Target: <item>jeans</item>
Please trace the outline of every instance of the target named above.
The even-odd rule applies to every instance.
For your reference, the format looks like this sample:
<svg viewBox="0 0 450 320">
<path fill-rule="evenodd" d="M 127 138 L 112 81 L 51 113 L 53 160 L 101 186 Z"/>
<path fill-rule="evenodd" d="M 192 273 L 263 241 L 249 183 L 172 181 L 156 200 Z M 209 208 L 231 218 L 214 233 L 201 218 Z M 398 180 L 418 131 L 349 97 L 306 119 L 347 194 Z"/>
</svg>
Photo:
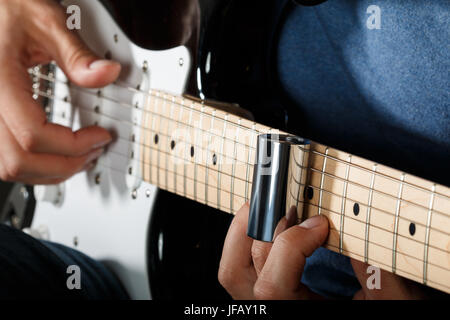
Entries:
<svg viewBox="0 0 450 320">
<path fill-rule="evenodd" d="M 62 245 L 38 240 L 20 231 L 11 228 L 5 225 L 0 225 L 0 299 L 58 299 L 65 300 L 80 299 L 84 300 L 101 299 L 127 299 L 128 295 L 113 274 L 99 262 L 92 259 L 82 253 Z M 78 266 L 80 271 L 80 289 L 73 288 L 67 285 L 71 282 L 69 278 L 74 272 L 67 268 L 74 265 Z"/>
</svg>

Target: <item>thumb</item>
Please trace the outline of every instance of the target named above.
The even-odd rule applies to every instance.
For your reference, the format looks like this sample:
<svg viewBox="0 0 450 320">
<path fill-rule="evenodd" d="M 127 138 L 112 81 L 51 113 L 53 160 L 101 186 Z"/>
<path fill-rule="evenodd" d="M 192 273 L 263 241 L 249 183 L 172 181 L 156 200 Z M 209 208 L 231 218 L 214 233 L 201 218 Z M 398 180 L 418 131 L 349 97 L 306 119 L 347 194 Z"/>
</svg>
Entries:
<svg viewBox="0 0 450 320">
<path fill-rule="evenodd" d="M 46 45 L 48 53 L 56 61 L 58 65 L 65 73 L 71 82 L 83 87 L 94 88 L 103 87 L 115 81 L 119 75 L 121 68 L 120 63 L 109 60 L 101 59 L 86 46 L 80 38 L 75 30 L 69 30 L 66 25 L 64 17 L 54 24 L 53 30 L 49 31 L 51 34 Z"/>
<path fill-rule="evenodd" d="M 300 282 L 306 260 L 312 253 L 324 243 L 328 235 L 329 228 L 327 219 L 323 216 L 317 216 L 304 221 L 301 225 L 292 227 L 282 233 L 276 238 L 262 271 L 255 286 L 255 292 L 270 292 L 278 298 L 304 298 L 310 295 L 307 289 Z"/>
</svg>

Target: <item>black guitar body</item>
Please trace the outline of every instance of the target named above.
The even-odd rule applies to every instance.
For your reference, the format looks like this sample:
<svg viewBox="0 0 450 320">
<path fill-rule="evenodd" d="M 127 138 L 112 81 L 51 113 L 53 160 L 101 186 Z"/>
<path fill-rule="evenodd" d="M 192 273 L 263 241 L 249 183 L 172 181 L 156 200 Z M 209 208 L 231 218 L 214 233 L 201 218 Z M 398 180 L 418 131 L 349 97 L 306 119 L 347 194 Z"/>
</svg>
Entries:
<svg viewBox="0 0 450 320">
<path fill-rule="evenodd" d="M 284 130 L 288 129 L 288 111 L 274 104 L 270 90 L 269 71 L 271 38 L 277 9 L 276 1 L 238 0 L 209 0 L 123 1 L 101 0 L 131 40 L 139 46 L 153 50 L 161 50 L 183 45 L 189 48 L 193 56 L 194 61 L 186 94 L 209 101 L 217 101 L 240 105 L 252 113 L 257 121 Z M 187 297 L 196 298 L 227 298 L 227 294 L 217 281 L 217 273 L 224 239 L 232 217 L 217 210 L 160 190 L 152 222 L 153 227 L 149 236 L 150 249 L 148 254 L 151 289 L 153 297 L 166 299 Z M 163 260 L 159 260 L 158 250 L 163 250 Z"/>
</svg>

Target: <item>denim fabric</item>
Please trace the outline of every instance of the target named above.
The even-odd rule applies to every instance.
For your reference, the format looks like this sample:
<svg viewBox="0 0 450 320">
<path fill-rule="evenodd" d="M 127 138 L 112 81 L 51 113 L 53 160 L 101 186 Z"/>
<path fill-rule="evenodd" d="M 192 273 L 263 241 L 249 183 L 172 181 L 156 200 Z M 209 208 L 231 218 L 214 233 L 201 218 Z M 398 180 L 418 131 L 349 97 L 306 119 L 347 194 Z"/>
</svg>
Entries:
<svg viewBox="0 0 450 320">
<path fill-rule="evenodd" d="M 73 249 L 57 244 L 37 240 L 22 232 L 0 224 L 0 299 L 59 299 L 63 300 L 72 299 L 127 299 L 127 295 L 113 274 L 100 263 Z M 67 268 L 72 265 L 77 265 L 80 269 L 81 290 L 69 290 L 67 286 L 67 280 L 71 274 L 67 273 Z"/>
<path fill-rule="evenodd" d="M 303 117 L 295 120 L 304 136 L 319 142 L 449 185 L 448 171 L 450 160 L 449 83 L 450 52 L 449 47 L 450 2 L 445 0 L 427 1 L 350 0 L 344 1 L 330 0 L 318 6 L 312 7 L 295 6 L 288 14 L 281 27 L 277 47 L 277 76 L 281 87 L 288 100 L 299 108 Z M 352 271 L 348 260 L 324 249 L 320 249 L 308 261 L 303 280 L 317 291 L 332 296 L 348 296 L 359 287 L 351 277 Z M 366 12 L 369 5 L 377 5 L 381 10 L 381 29 L 369 29 L 366 24 L 370 15 Z"/>
</svg>

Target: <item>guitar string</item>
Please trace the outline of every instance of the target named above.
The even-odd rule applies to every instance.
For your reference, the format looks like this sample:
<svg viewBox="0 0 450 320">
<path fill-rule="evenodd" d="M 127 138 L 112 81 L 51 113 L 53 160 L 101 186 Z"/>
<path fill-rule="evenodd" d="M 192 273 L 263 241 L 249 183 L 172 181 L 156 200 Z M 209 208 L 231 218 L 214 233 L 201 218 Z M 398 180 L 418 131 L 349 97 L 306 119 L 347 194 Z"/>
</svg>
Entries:
<svg viewBox="0 0 450 320">
<path fill-rule="evenodd" d="M 153 93 L 149 93 L 130 87 L 126 87 L 115 84 L 115 86 L 159 99 L 169 101 L 179 107 L 191 110 L 194 112 L 201 114 L 201 111 L 192 108 L 183 104 L 175 103 L 163 97 L 163 98 Z M 156 114 L 150 111 L 122 102 L 116 100 L 105 96 L 100 96 L 105 100 L 112 102 L 122 107 L 133 108 L 143 111 L 143 112 L 166 118 L 168 117 L 158 114 Z M 35 75 L 41 79 L 54 83 L 59 82 L 65 85 L 69 88 L 95 96 L 98 94 L 77 87 L 73 87 L 67 84 L 67 82 L 60 80 L 54 80 L 46 77 L 41 74 Z M 405 181 L 403 185 L 411 187 L 427 193 L 428 194 L 433 194 L 444 199 L 448 199 L 449 197 L 438 192 L 433 193 L 421 186 Z M 376 171 L 376 176 L 388 179 L 397 183 L 401 183 L 399 179 Z M 350 164 L 350 168 L 357 168 L 366 172 L 373 173 L 370 169 L 354 164 Z M 241 125 L 237 125 L 229 121 L 229 125 L 242 128 L 252 132 L 253 129 Z M 327 155 L 328 158 L 341 163 L 347 164 L 344 160 Z M 322 153 L 314 150 L 312 152 L 321 156 L 326 156 Z M 254 149 L 254 147 L 238 142 L 237 143 Z M 423 207 L 422 205 L 411 202 L 412 204 Z M 218 138 L 222 138 L 223 137 L 210 133 Z M 226 138 L 225 138 L 233 143 L 236 141 Z M 172 96 L 169 94 L 164 94 L 164 96 Z M 310 152 L 306 149 L 302 150 L 306 152 Z M 210 113 L 205 115 L 211 117 Z M 391 195 L 385 194 L 391 197 L 395 197 Z M 139 127 L 139 126 L 133 124 L 134 126 Z M 441 212 L 442 214 L 446 215 L 445 213 Z M 226 120 L 222 119 L 220 120 L 224 121 Z"/>
<path fill-rule="evenodd" d="M 418 188 L 423 189 L 422 187 L 418 187 Z M 424 190 L 426 190 L 425 188 Z M 436 194 L 436 193 L 435 192 L 435 194 Z M 438 195 L 439 195 L 439 194 L 438 193 Z"/>
<path fill-rule="evenodd" d="M 125 120 L 119 119 L 104 113 L 94 111 L 90 109 L 84 107 L 78 106 L 74 106 L 79 109 L 84 110 L 83 112 L 91 113 L 114 121 L 130 124 L 132 123 Z M 225 154 L 217 152 L 213 153 L 219 157 L 221 161 L 222 159 L 235 161 L 238 165 L 242 165 L 247 166 L 249 163 L 242 161 L 237 158 L 231 158 Z M 133 144 L 136 146 L 142 146 L 148 148 L 152 148 L 152 150 L 160 150 L 154 148 L 153 144 L 139 143 L 133 142 L 124 137 L 120 135 L 116 137 Z M 197 144 L 193 144 L 189 142 L 181 139 L 182 140 L 177 140 L 178 144 L 183 143 L 187 146 L 193 146 L 199 149 L 204 149 L 204 147 Z M 40 92 L 38 95 L 61 102 L 66 103 L 63 99 L 54 96 L 50 96 L 44 93 Z M 166 138 L 168 142 L 174 141 L 171 136 L 162 132 L 157 132 L 159 142 L 159 137 Z M 155 132 L 141 127 L 141 129 L 148 131 L 151 134 Z M 231 176 L 235 178 L 245 181 L 246 180 L 237 176 Z M 186 158 L 179 158 L 183 160 L 189 161 L 188 157 Z M 246 149 L 246 151 L 252 153 L 253 150 Z M 249 165 L 254 165 L 251 161 Z M 173 122 L 179 122 L 174 120 Z M 160 143 L 156 144 L 160 146 Z"/>
<path fill-rule="evenodd" d="M 423 283 L 422 280 L 422 276 L 418 276 L 408 271 L 407 271 L 397 268 L 397 270 L 402 271 L 400 272 L 405 273 L 410 276 L 410 279 L 414 280 L 419 283 Z M 386 268 L 381 268 L 383 269 L 391 273 L 392 273 L 392 269 L 391 266 L 387 265 L 384 263 L 372 258 L 368 259 L 375 263 L 376 263 L 385 267 Z M 364 257 L 358 253 L 343 249 L 343 254 L 350 257 L 350 254 L 356 255 L 356 256 L 360 257 L 359 261 L 363 262 L 364 261 Z M 445 284 L 440 283 L 432 280 L 427 280 L 427 285 L 431 287 L 433 286 L 428 285 L 428 281 L 435 285 L 435 287 L 440 286 L 450 290 L 450 286 Z M 324 247 L 336 252 L 339 253 L 339 247 L 328 243 L 328 244 L 324 245 Z M 394 272 L 394 274 L 399 274 L 399 272 Z"/>
<path fill-rule="evenodd" d="M 374 209 L 391 217 L 395 217 L 395 215 L 387 211 L 373 206 L 369 206 L 353 199 L 347 196 L 346 200 L 357 203 L 369 208 Z M 342 200 L 343 199 L 342 195 L 337 194 L 324 188 L 310 184 L 309 184 L 307 186 L 319 191 L 321 190 L 334 197 L 338 200 Z M 426 228 L 426 224 L 400 216 L 400 219 L 406 222 L 413 222 L 416 226 L 420 226 Z M 442 233 L 443 235 L 450 236 L 450 233 L 439 229 L 433 228 L 433 230 Z M 380 229 L 389 232 L 393 232 L 388 229 L 385 229 L 378 226 Z M 328 209 L 323 206 L 321 208 L 329 211 L 333 211 L 330 209 Z M 298 186 L 299 182 L 293 177 L 293 179 Z M 318 173 L 322 172 L 316 169 L 312 170 Z M 377 225 L 368 224 L 369 226 L 373 226 L 377 227 Z M 354 218 L 355 221 L 361 221 L 358 219 Z M 295 195 L 290 195 L 293 197 Z M 293 199 L 298 199 L 297 197 Z M 417 242 L 421 243 L 420 241 Z M 299 184 L 302 185 L 304 184 Z"/>
<path fill-rule="evenodd" d="M 188 159 L 174 156 L 172 153 L 165 152 L 159 149 L 159 151 L 163 153 L 167 156 L 172 156 L 185 161 Z M 171 171 L 166 168 L 165 169 L 158 166 L 156 166 L 156 169 L 162 169 L 170 173 L 174 174 L 178 174 L 178 173 Z M 335 194 L 334 193 L 324 189 L 324 191 L 336 197 L 341 197 Z M 392 216 L 392 214 L 388 212 L 375 207 L 372 207 L 376 210 L 387 212 L 385 213 Z M 243 198 L 239 195 L 234 193 L 229 195 L 231 197 L 238 197 Z M 377 228 L 388 232 L 390 231 L 375 225 L 371 225 Z M 147 165 L 155 167 L 155 166 L 145 161 L 143 162 L 140 163 Z M 237 178 L 249 185 L 250 181 Z M 421 244 L 421 242 L 415 239 L 412 239 L 408 237 L 404 238 L 415 241 Z M 119 153 L 126 159 L 128 159 L 126 155 Z M 205 184 L 206 186 L 210 186 L 214 188 L 218 188 L 215 186 Z M 402 220 L 411 221 L 411 220 L 401 217 Z M 211 171 L 218 172 L 218 171 L 211 167 Z M 319 170 L 312 168 L 310 169 L 314 171 L 319 172 Z M 302 168 L 307 168 L 302 166 L 297 163 L 297 167 L 298 166 Z M 317 189 L 316 186 L 311 185 L 310 187 Z M 414 222 L 418 225 L 423 225 L 419 222 Z M 430 246 L 438 250 L 442 249 L 432 246 Z M 328 211 L 333 211 L 324 207 L 322 207 Z M 227 190 L 222 190 L 218 190 L 229 193 Z M 360 222 L 357 218 L 353 220 Z M 442 233 L 446 233 L 441 231 L 436 229 L 436 230 Z M 153 150 L 157 150 L 150 146 Z M 233 177 L 227 174 L 229 177 L 233 178 Z M 189 180 L 195 180 L 190 178 L 189 178 Z M 127 142 L 127 140 L 121 139 Z M 149 147 L 146 144 L 145 147 Z M 338 176 L 333 178 L 339 178 Z M 338 214 L 340 213 L 332 212 Z M 201 165 L 199 166 L 206 167 Z M 192 182 L 196 183 L 195 181 Z M 165 187 L 168 188 L 168 186 Z M 304 184 L 299 184 L 302 185 Z M 434 229 L 436 228 L 431 228 Z"/>
<path fill-rule="evenodd" d="M 96 112 L 83 107 L 75 106 L 88 112 L 101 116 L 109 118 L 115 121 L 129 123 L 132 127 L 136 127 L 134 124 L 125 120 L 115 118 L 105 114 Z M 427 213 L 429 209 L 425 207 L 405 199 L 401 199 L 402 202 L 410 204 L 426 212 Z M 60 98 L 54 96 L 50 96 L 47 94 L 39 91 L 39 95 L 45 97 L 49 99 L 57 100 L 64 103 L 69 103 Z M 248 164 L 237 159 L 231 159 L 226 155 L 216 152 L 215 154 L 221 156 L 221 160 L 222 158 L 229 159 L 235 161 L 239 161 L 243 166 Z M 373 189 L 373 193 L 378 193 L 389 197 L 393 199 L 398 200 L 399 199 L 394 196 L 386 193 L 382 191 Z M 348 183 L 363 189 L 370 190 L 370 188 L 366 186 L 358 184 L 358 183 L 351 180 Z M 343 180 L 342 178 L 325 172 L 324 174 L 331 177 L 339 180 Z M 448 217 L 448 215 L 438 210 L 433 210 L 433 213 L 435 213 Z M 310 151 L 301 147 L 298 147 L 305 152 L 312 152 L 321 155 L 323 155 L 318 152 Z M 149 145 L 145 144 L 137 144 L 149 148 L 153 147 Z M 231 176 L 232 180 L 236 178 L 245 181 L 244 179 L 234 176 Z M 160 136 L 170 137 L 163 133 L 159 133 Z M 187 143 L 187 141 L 181 140 L 178 142 Z M 319 171 L 311 167 L 310 169 L 317 172 Z M 203 149 L 203 146 L 195 145 L 201 149 Z M 152 132 L 148 129 L 141 127 L 141 129 L 146 130 Z M 384 210 L 374 207 L 375 209 L 383 211 Z M 299 165 L 297 161 L 296 162 L 297 166 L 303 167 Z M 251 152 L 248 148 L 246 151 Z M 327 156 L 331 159 L 333 157 Z M 122 139 L 128 141 L 124 138 Z"/>
<path fill-rule="evenodd" d="M 105 168 L 113 170 L 117 172 L 125 175 L 129 175 L 126 171 L 107 164 L 100 159 L 98 162 L 98 165 Z M 405 256 L 423 263 L 424 261 L 401 250 L 397 250 L 397 254 L 398 253 Z M 375 245 L 387 250 L 392 251 L 393 249 L 386 246 L 378 242 L 370 241 L 367 243 Z M 427 264 L 437 267 L 446 271 L 450 271 L 450 270 L 442 266 L 428 260 Z M 343 231 L 342 234 L 344 235 L 351 236 L 359 240 L 363 241 L 365 240 L 353 234 Z M 327 212 L 332 215 L 341 216 L 341 214 L 323 207 L 322 208 Z M 413 241 L 423 244 L 422 242 L 410 238 L 399 234 L 399 236 L 406 239 L 406 240 Z M 364 225 L 365 223 L 354 218 L 350 216 L 345 215 L 345 218 L 349 219 L 354 220 Z M 305 205 L 309 205 L 318 208 L 318 206 L 312 203 L 308 203 L 300 200 L 299 202 Z M 210 186 L 216 189 L 216 186 L 210 185 L 206 183 L 193 181 L 195 183 L 201 183 L 206 187 Z M 436 247 L 430 244 L 429 247 L 446 253 L 446 251 Z M 377 225 L 369 224 L 371 226 L 375 228 L 389 232 L 389 231 L 379 227 Z M 171 192 L 171 188 L 168 186 L 160 187 L 166 190 Z M 333 230 L 341 234 L 341 231 L 330 226 L 330 230 Z M 171 171 L 163 169 L 165 173 L 175 173 Z M 295 196 L 290 191 L 291 196 L 295 201 Z M 243 200 L 245 199 L 242 196 L 236 195 Z M 222 206 L 222 208 L 231 209 L 225 206 Z M 141 180 L 141 177 L 133 176 Z M 229 192 L 225 190 L 221 190 L 221 191 L 229 193 Z M 356 252 L 348 251 L 351 253 L 357 254 Z M 146 182 L 148 182 L 152 184 L 151 180 Z M 301 186 L 305 186 L 304 184 L 300 184 Z M 195 195 L 190 195 L 188 196 L 192 197 Z M 404 270 L 400 271 L 408 272 Z M 188 178 L 190 180 L 194 180 L 189 178 Z"/>
<path fill-rule="evenodd" d="M 368 226 L 388 233 L 393 235 L 393 230 L 386 229 L 378 224 L 369 223 L 360 220 L 346 213 L 342 214 L 326 207 L 325 206 L 309 202 L 303 201 L 292 194 L 292 190 L 290 190 L 290 195 L 293 200 L 308 206 L 316 207 L 317 209 L 321 208 L 323 210 L 338 217 L 339 219 L 343 216 L 345 218 L 364 225 L 364 226 L 368 225 Z M 424 241 L 419 240 L 403 234 L 398 234 L 398 236 L 406 240 L 415 242 L 421 245 L 425 245 Z M 432 248 L 445 253 L 449 253 L 449 251 L 438 247 L 434 245 L 428 245 L 429 248 Z M 436 232 L 440 232 L 446 236 L 448 236 L 448 234 L 437 229 L 433 228 L 432 230 Z M 376 244 L 392 251 L 392 248 L 381 245 L 377 243 Z M 361 240 L 365 241 L 366 239 L 360 238 L 353 234 L 349 234 Z M 334 229 L 335 230 L 340 233 L 340 230 Z M 408 219 L 401 218 L 399 219 L 406 220 Z M 411 257 L 418 259 L 412 255 Z M 301 186 L 305 186 L 302 183 Z M 347 232 L 343 234 L 348 234 Z M 325 192 L 329 191 L 324 190 Z"/>
<path fill-rule="evenodd" d="M 409 201 L 402 198 L 402 202 L 410 203 L 411 204 L 422 209 L 423 210 L 429 210 L 424 207 L 418 204 Z M 367 187 L 354 182 L 355 181 L 350 181 L 350 183 L 364 189 L 371 189 Z M 374 190 L 375 192 L 383 194 L 397 200 L 397 198 L 389 194 L 387 194 L 378 190 Z M 115 118 L 114 118 L 105 114 L 100 114 L 106 117 L 108 117 L 116 121 L 123 122 L 125 121 L 123 120 Z M 222 157 L 241 162 L 243 164 L 247 164 L 244 162 L 240 161 L 237 159 L 232 159 L 223 154 L 216 153 L 218 154 L 222 156 Z M 50 96 L 44 93 L 41 93 L 42 96 L 53 99 L 58 100 L 58 98 Z M 437 210 L 432 211 L 445 216 L 447 215 Z M 80 107 L 80 109 L 88 110 L 86 111 L 89 112 L 99 114 L 90 110 Z M 334 176 L 327 173 L 326 172 L 327 175 L 332 176 L 335 178 L 342 180 L 340 177 Z M 135 126 L 130 122 L 129 122 L 131 126 Z M 202 146 L 196 146 L 202 148 L 204 147 Z M 60 100 L 63 102 L 68 103 L 68 102 Z M 247 149 L 246 151 L 250 152 L 251 151 Z M 151 130 L 146 130 L 149 131 Z M 308 150 L 303 150 L 306 151 Z"/>
<path fill-rule="evenodd" d="M 428 210 L 425 207 L 419 204 L 412 202 L 408 200 L 402 199 L 403 202 L 407 202 L 418 207 L 419 207 L 424 210 Z M 321 156 L 325 156 L 321 153 L 313 150 L 313 151 L 308 150 L 300 147 L 303 151 L 308 152 L 312 152 Z M 392 198 L 397 199 L 395 196 L 388 194 L 378 190 L 375 190 L 375 192 L 381 193 Z M 331 156 L 327 156 L 332 160 L 344 163 L 346 162 L 342 160 L 335 158 Z M 438 210 L 433 210 L 434 212 L 439 213 L 445 216 L 447 216 L 447 214 Z M 249 149 L 253 149 L 253 147 L 246 145 L 244 147 L 248 147 L 247 151 L 251 151 Z M 360 187 L 367 189 L 369 188 L 366 186 L 361 185 L 357 184 Z M 361 167 L 360 168 L 367 171 L 367 173 L 371 171 L 365 168 Z M 129 122 L 131 126 L 135 127 L 137 126 L 133 123 Z M 151 131 L 148 129 L 143 127 L 139 127 L 144 130 Z M 161 117 L 165 117 L 164 116 L 157 114 L 154 115 Z M 349 182 L 352 184 L 356 184 L 353 180 Z M 229 140 L 233 143 L 238 143 L 235 141 Z M 169 121 L 173 121 L 173 120 L 166 117 Z M 228 157 L 225 155 L 221 154 L 222 157 Z M 117 119 L 116 120 L 123 122 L 125 121 Z M 65 103 L 69 103 L 70 102 L 64 101 Z M 380 173 L 375 175 L 380 176 Z M 130 105 L 126 107 L 133 107 Z M 154 114 L 150 111 L 146 111 L 152 113 L 150 114 Z M 351 165 L 351 167 L 356 167 L 352 165 Z M 187 127 L 186 125 L 182 124 L 183 125 Z M 45 94 L 42 95 L 46 96 Z M 86 108 L 81 108 L 84 109 Z M 405 185 L 407 184 L 406 182 Z"/>
<path fill-rule="evenodd" d="M 151 89 L 149 92 L 143 91 L 129 86 L 125 84 L 119 85 L 123 82 L 116 81 L 116 82 L 109 85 L 135 93 L 152 98 L 163 100 L 174 104 L 183 109 L 190 111 L 191 107 L 179 103 L 167 98 L 170 97 L 175 99 L 186 100 L 183 96 L 176 96 L 171 94 L 156 90 Z M 87 93 L 91 95 L 98 96 L 98 92 L 103 90 L 105 88 L 91 89 L 84 89 L 80 87 L 71 85 L 69 82 L 54 78 L 49 77 L 39 73 L 31 73 L 31 75 L 43 80 L 53 83 L 59 83 L 66 86 L 68 88 L 76 90 L 82 92 Z M 118 104 L 123 104 L 127 107 L 136 109 L 144 112 L 148 112 L 148 110 L 144 109 L 140 106 L 134 106 L 129 104 L 125 102 L 118 101 L 113 98 L 102 96 L 107 99 L 104 100 L 109 100 Z M 253 132 L 253 128 L 240 124 L 240 125 L 233 122 L 228 122 L 228 124 L 248 131 Z M 193 111 L 199 115 L 203 113 L 199 110 L 193 109 Z M 223 121 L 226 120 L 223 118 L 217 118 Z M 224 117 L 229 113 L 224 112 Z M 163 93 L 162 97 L 157 93 Z M 203 104 L 200 102 L 195 102 L 198 104 Z M 203 115 L 212 116 L 209 114 L 205 114 Z M 269 129 L 273 129 L 268 127 L 267 127 Z"/>
<path fill-rule="evenodd" d="M 370 242 L 386 249 L 391 250 L 390 248 L 384 246 L 374 242 Z M 408 254 L 397 251 L 400 253 L 415 259 L 418 259 L 415 257 L 411 256 Z M 331 210 L 324 208 L 326 210 L 333 214 L 340 215 L 339 213 L 333 212 Z M 364 240 L 353 235 L 343 232 L 343 234 L 345 234 L 353 236 L 361 240 Z M 110 168 L 120 172 L 123 173 L 123 171 L 110 167 Z M 411 239 L 407 237 L 405 237 L 406 239 L 415 241 L 415 239 Z M 126 155 L 120 154 L 120 155 L 124 156 L 124 158 L 128 159 Z M 48 97 L 47 95 L 47 98 L 57 99 L 54 97 Z M 355 220 L 357 221 L 364 224 L 365 223 L 361 222 L 356 219 Z M 373 227 L 378 228 L 377 226 L 373 225 L 372 224 Z M 435 249 L 444 251 L 438 248 L 435 248 Z M 309 203 L 309 205 L 313 205 L 314 207 L 314 204 Z M 162 169 L 160 167 L 156 169 Z M 329 191 L 325 190 L 323 190 L 327 192 Z M 166 172 L 169 172 L 167 169 Z M 166 188 L 169 188 L 167 185 Z M 237 195 L 232 195 L 235 196 L 239 196 Z M 337 231 L 339 230 L 333 229 Z M 165 154 L 169 155 L 168 153 Z M 299 184 L 302 185 L 303 187 L 303 184 Z M 293 197 L 292 193 L 291 196 Z M 433 263 L 429 263 L 432 264 L 433 266 Z M 172 173 L 176 174 L 173 172 L 172 172 Z M 205 184 L 206 186 L 208 185 L 206 184 Z M 182 159 L 185 160 L 187 159 Z M 315 186 L 310 186 L 313 187 Z M 346 217 L 349 218 L 351 217 Z M 429 246 L 432 247 L 434 246 Z"/>
</svg>

